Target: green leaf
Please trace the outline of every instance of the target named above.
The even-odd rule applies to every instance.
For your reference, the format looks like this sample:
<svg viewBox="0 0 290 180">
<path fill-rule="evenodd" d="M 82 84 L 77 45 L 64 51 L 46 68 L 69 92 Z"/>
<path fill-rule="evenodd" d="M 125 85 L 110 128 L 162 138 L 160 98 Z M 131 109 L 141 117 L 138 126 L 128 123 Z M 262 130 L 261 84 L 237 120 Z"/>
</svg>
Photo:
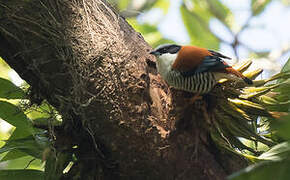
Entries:
<svg viewBox="0 0 290 180">
<path fill-rule="evenodd" d="M 37 119 L 33 119 L 33 124 L 39 126 L 48 126 L 48 124 L 49 124 L 53 126 L 60 126 L 61 124 L 61 122 L 54 119 L 44 118 L 35 118 Z"/>
<path fill-rule="evenodd" d="M 158 32 L 157 26 L 151 25 L 146 23 L 144 24 L 139 24 L 135 18 L 129 18 L 131 19 L 127 19 L 127 21 L 135 30 L 135 31 L 139 32 L 143 35 L 145 34 Z"/>
<path fill-rule="evenodd" d="M 23 169 L 28 169 L 43 170 L 44 164 L 42 161 L 42 160 L 34 158 L 34 157 L 27 155 L 28 156 L 19 157 L 21 158 L 14 159 L 10 161 L 2 162 L 0 164 L 1 167 L 5 167 L 6 170 Z"/>
<path fill-rule="evenodd" d="M 210 12 L 218 19 L 229 27 L 233 23 L 231 22 L 233 19 L 233 15 L 229 8 L 223 4 L 222 3 L 221 1 L 217 0 L 207 0 L 208 5 L 209 9 Z"/>
<path fill-rule="evenodd" d="M 244 73 L 244 77 L 245 76 L 251 79 L 254 79 L 258 76 L 263 72 L 263 69 L 259 69 L 261 68 L 258 69 Z"/>
<path fill-rule="evenodd" d="M 231 180 L 279 180 L 285 180 L 290 179 L 290 175 L 289 171 L 290 165 L 290 161 L 288 160 L 284 160 L 286 161 L 280 161 L 276 162 L 276 161 L 273 162 L 271 161 L 259 163 L 248 167 L 242 170 L 231 175 L 226 179 Z"/>
<path fill-rule="evenodd" d="M 258 100 L 265 105 L 266 105 L 268 110 L 273 111 L 284 112 L 288 112 L 288 107 L 290 107 L 290 100 L 283 101 L 281 100 L 278 101 L 276 98 L 273 98 L 266 95 L 261 95 L 263 96 L 258 97 Z M 287 97 L 286 99 L 288 99 Z"/>
<path fill-rule="evenodd" d="M 133 0 L 108 0 L 108 1 L 113 7 L 119 11 L 121 11 L 128 8 L 128 6 L 131 2 Z"/>
<path fill-rule="evenodd" d="M 159 8 L 162 9 L 164 14 L 167 13 L 170 5 L 170 1 L 168 0 L 157 0 L 153 7 Z"/>
<path fill-rule="evenodd" d="M 280 84 L 279 87 L 275 88 L 274 91 L 277 94 L 274 96 L 275 100 L 279 102 L 280 103 L 276 105 L 277 111 L 290 112 L 290 80 L 288 76 L 288 79 L 278 79 L 276 83 L 278 83 Z M 287 74 L 289 73 L 283 72 L 280 74 Z M 277 106 L 280 104 L 282 106 Z M 276 107 L 272 107 L 270 108 L 274 108 Z"/>
<path fill-rule="evenodd" d="M 252 0 L 251 3 L 251 7 L 252 13 L 254 16 L 258 15 L 263 12 L 266 7 L 272 0 Z"/>
<path fill-rule="evenodd" d="M 11 99 L 22 99 L 26 96 L 25 95 L 24 91 L 20 88 L 18 87 L 10 81 L 6 79 L 0 78 L 0 98 Z"/>
<path fill-rule="evenodd" d="M 243 89 L 243 94 L 239 96 L 242 98 L 247 99 L 255 97 L 258 97 L 265 94 L 275 88 L 279 86 L 279 84 L 275 84 L 277 85 L 273 85 L 258 87 L 248 87 Z"/>
<path fill-rule="evenodd" d="M 19 128 L 16 128 L 13 132 L 11 136 L 10 135 L 9 140 L 13 140 L 20 139 L 27 137 L 31 135 L 31 133 L 26 133 L 25 131 L 21 131 L 23 130 Z"/>
<path fill-rule="evenodd" d="M 290 157 L 290 142 L 288 141 L 289 142 L 284 142 L 274 146 L 269 150 L 258 157 L 261 160 L 274 160 L 272 161 L 282 160 Z"/>
<path fill-rule="evenodd" d="M 140 32 L 143 36 L 146 42 L 148 42 L 151 46 L 155 47 L 161 44 L 168 43 L 174 43 L 174 41 L 167 39 L 163 38 L 162 34 L 159 32 L 156 26 L 148 24 L 140 24 L 135 20 L 137 19 L 130 18 L 132 19 L 127 19 L 128 23 L 138 32 Z"/>
<path fill-rule="evenodd" d="M 4 120 L 17 128 L 21 129 L 22 130 L 18 132 L 21 132 L 21 136 L 26 136 L 34 133 L 33 132 L 32 124 L 28 119 L 24 113 L 16 106 L 8 102 L 4 101 L 0 101 L 0 118 L 2 118 Z"/>
<path fill-rule="evenodd" d="M 50 105 L 46 102 L 43 102 L 40 106 L 34 107 L 31 108 L 27 113 L 27 117 L 29 117 L 29 119 L 44 118 L 51 118 L 52 114 L 56 113 L 56 110 Z"/>
<path fill-rule="evenodd" d="M 38 170 L 34 170 L 28 169 L 26 170 L 0 170 L 0 179 L 3 180 L 43 180 L 44 178 L 44 172 Z"/>
<path fill-rule="evenodd" d="M 8 73 L 10 70 L 11 72 L 11 69 L 7 63 L 0 57 L 0 69 L 1 69 L 0 73 L 0 77 L 2 77 L 9 78 Z"/>
<path fill-rule="evenodd" d="M 27 154 L 16 149 L 16 150 L 9 151 L 0 161 L 1 162 L 11 160 L 17 159 L 22 157 L 27 156 Z"/>
<path fill-rule="evenodd" d="M 232 67 L 238 71 L 242 73 L 246 71 L 251 65 L 252 64 L 252 60 L 248 60 L 241 62 L 233 65 Z"/>
<path fill-rule="evenodd" d="M 286 115 L 288 116 L 283 116 L 278 120 L 280 121 L 275 121 L 271 123 L 271 125 L 272 129 L 277 131 L 277 135 L 283 138 L 283 139 L 290 140 L 290 115 Z"/>
<path fill-rule="evenodd" d="M 42 154 L 44 150 L 48 145 L 48 139 L 45 137 L 38 135 L 34 135 L 36 136 L 30 136 L 20 139 L 12 140 L 8 140 L 5 145 L 1 148 L 0 149 L 0 153 L 11 151 L 18 150 L 34 157 L 40 159 L 42 158 Z"/>
<path fill-rule="evenodd" d="M 47 158 L 45 166 L 45 175 L 46 179 L 47 179 L 59 180 L 63 173 L 63 171 L 67 166 L 72 159 L 72 154 L 68 153 L 60 152 L 57 153 L 57 158 L 51 151 L 49 155 Z"/>
<path fill-rule="evenodd" d="M 290 71 L 290 57 L 287 62 L 285 64 L 281 70 L 281 72 L 286 72 Z"/>
<path fill-rule="evenodd" d="M 228 100 L 237 106 L 237 107 L 242 109 L 243 110 L 248 114 L 260 116 L 266 116 L 266 117 L 270 116 L 270 114 L 267 110 L 266 108 L 261 105 L 247 100 L 235 99 L 230 99 Z"/>
<path fill-rule="evenodd" d="M 130 0 L 122 0 L 118 1 L 118 6 L 120 10 L 123 10 L 127 8 L 130 3 Z"/>
<path fill-rule="evenodd" d="M 209 20 L 210 14 L 207 13 L 203 11 L 202 10 L 203 14 L 199 14 L 198 11 L 201 11 L 199 7 L 196 12 L 195 8 L 193 11 L 189 11 L 184 4 L 180 8 L 180 9 L 184 23 L 185 26 L 189 34 L 191 40 L 191 44 L 193 44 L 197 46 L 205 47 L 211 49 L 218 49 L 219 47 L 219 42 L 217 38 L 213 35 L 209 28 Z"/>
</svg>

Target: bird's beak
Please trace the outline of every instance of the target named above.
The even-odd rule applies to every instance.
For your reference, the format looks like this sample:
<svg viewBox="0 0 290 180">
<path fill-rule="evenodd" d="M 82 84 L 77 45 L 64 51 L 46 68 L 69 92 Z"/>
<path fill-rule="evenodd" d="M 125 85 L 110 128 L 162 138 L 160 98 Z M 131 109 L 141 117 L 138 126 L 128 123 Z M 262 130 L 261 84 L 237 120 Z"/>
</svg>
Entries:
<svg viewBox="0 0 290 180">
<path fill-rule="evenodd" d="M 150 53 L 150 54 L 155 56 L 159 56 L 161 54 L 157 51 L 153 51 L 151 52 Z"/>
</svg>

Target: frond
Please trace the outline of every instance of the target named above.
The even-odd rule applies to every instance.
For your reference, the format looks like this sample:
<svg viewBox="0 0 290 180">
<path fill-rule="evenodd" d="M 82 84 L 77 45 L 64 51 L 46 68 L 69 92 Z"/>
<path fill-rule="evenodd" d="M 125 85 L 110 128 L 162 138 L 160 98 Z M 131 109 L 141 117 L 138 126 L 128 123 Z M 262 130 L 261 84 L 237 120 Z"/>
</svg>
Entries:
<svg viewBox="0 0 290 180">
<path fill-rule="evenodd" d="M 269 121 L 274 120 L 282 116 L 287 115 L 287 110 L 281 113 L 283 104 L 289 105 L 289 101 L 282 102 L 277 100 L 281 94 L 276 92 L 277 88 L 286 87 L 290 88 L 290 83 L 282 80 L 290 77 L 290 72 L 283 72 L 275 75 L 270 78 L 261 80 L 254 80 L 258 75 L 262 73 L 262 69 L 257 69 L 243 74 L 250 79 L 252 79 L 254 83 L 250 86 L 242 81 L 232 81 L 224 80 L 211 92 L 211 96 L 215 96 L 217 103 L 212 115 L 212 120 L 213 125 L 210 129 L 210 133 L 212 138 L 218 145 L 231 151 L 242 155 L 254 161 L 256 156 L 261 155 L 261 149 L 265 150 L 275 145 L 275 141 L 271 140 L 275 137 L 275 132 L 272 132 L 269 125 Z M 234 66 L 234 68 L 241 72 L 245 71 L 251 66 L 251 61 L 247 61 L 245 62 Z"/>
</svg>

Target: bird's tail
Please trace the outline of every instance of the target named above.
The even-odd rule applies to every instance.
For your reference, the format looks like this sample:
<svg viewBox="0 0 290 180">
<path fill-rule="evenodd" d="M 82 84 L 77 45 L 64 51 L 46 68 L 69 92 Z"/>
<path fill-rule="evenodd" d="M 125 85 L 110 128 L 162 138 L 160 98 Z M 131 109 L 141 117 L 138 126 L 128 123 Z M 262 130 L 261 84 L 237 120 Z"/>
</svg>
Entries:
<svg viewBox="0 0 290 180">
<path fill-rule="evenodd" d="M 253 84 L 253 81 L 250 79 L 244 76 L 243 74 L 231 67 L 229 67 L 225 69 L 227 73 L 234 74 L 234 75 L 243 79 L 245 83 L 249 84 Z"/>
</svg>

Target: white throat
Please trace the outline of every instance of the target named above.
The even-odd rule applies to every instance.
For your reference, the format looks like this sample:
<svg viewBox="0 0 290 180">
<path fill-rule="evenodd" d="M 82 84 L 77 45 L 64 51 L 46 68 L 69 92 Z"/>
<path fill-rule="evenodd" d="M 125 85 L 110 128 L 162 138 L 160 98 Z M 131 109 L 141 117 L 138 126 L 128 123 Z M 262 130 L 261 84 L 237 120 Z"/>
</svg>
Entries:
<svg viewBox="0 0 290 180">
<path fill-rule="evenodd" d="M 165 53 L 167 54 L 163 54 L 157 58 L 157 69 L 161 76 L 165 79 L 166 79 L 167 74 L 171 69 L 172 65 L 175 60 L 177 56 L 177 54 L 173 54 Z"/>
</svg>

